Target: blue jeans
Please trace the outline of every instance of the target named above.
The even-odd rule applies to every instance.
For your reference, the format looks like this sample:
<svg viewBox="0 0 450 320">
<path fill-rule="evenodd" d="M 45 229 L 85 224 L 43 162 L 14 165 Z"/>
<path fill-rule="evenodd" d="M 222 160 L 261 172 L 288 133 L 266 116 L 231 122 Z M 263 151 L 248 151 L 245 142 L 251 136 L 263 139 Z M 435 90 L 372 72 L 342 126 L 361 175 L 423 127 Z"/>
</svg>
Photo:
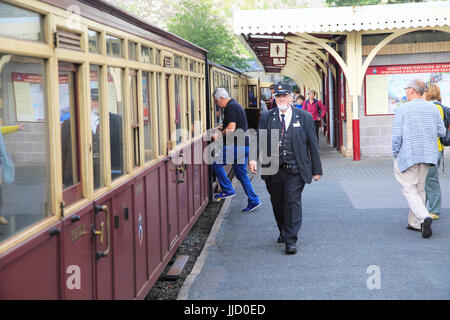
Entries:
<svg viewBox="0 0 450 320">
<path fill-rule="evenodd" d="M 229 193 L 234 192 L 234 190 L 230 180 L 229 180 L 223 167 L 224 165 L 232 163 L 234 172 L 237 178 L 240 182 L 248 198 L 248 205 L 258 204 L 260 201 L 254 191 L 250 180 L 247 174 L 247 164 L 249 153 L 249 146 L 232 146 L 223 146 L 222 153 L 223 151 L 222 159 L 223 159 L 222 163 L 217 163 L 215 162 L 211 165 L 214 171 L 222 188 L 222 191 Z"/>
</svg>

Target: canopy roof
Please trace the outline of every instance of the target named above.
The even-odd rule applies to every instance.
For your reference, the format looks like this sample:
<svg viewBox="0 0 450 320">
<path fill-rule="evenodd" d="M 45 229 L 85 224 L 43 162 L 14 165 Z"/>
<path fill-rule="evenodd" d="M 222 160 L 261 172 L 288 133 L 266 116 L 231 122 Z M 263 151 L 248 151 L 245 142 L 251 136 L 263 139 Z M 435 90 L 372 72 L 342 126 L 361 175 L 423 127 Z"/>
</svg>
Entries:
<svg viewBox="0 0 450 320">
<path fill-rule="evenodd" d="M 266 10 L 248 10 L 234 11 L 234 34 L 251 34 L 306 33 L 334 33 L 367 30 L 377 30 L 443 26 L 448 25 L 450 18 L 450 1 L 439 1 L 437 2 L 409 3 L 398 4 L 345 7 Z"/>
</svg>

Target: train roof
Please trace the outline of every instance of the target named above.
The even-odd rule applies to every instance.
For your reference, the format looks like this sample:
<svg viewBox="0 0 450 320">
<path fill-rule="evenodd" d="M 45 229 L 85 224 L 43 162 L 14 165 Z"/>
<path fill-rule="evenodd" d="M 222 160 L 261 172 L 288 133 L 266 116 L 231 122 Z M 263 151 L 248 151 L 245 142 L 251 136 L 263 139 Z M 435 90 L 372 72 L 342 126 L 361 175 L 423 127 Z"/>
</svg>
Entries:
<svg viewBox="0 0 450 320">
<path fill-rule="evenodd" d="M 219 64 L 212 61 L 208 59 L 208 64 L 224 70 L 232 72 L 238 74 L 243 74 L 243 73 L 237 70 L 230 67 Z"/>
<path fill-rule="evenodd" d="M 75 1 L 71 0 L 39 0 L 41 1 L 66 10 L 72 5 L 80 5 L 80 15 L 86 18 L 136 35 L 161 44 L 168 46 L 167 39 L 177 45 L 180 45 L 203 54 L 207 54 L 209 51 L 186 40 L 172 33 L 162 29 L 135 15 L 115 5 L 104 0 L 79 0 Z M 117 18 L 139 28 L 159 37 L 151 37 L 147 34 L 143 33 L 138 30 L 131 30 L 124 24 L 118 23 Z M 87 6 L 97 10 L 84 10 L 86 5 Z M 175 46 L 170 46 L 174 49 L 180 49 Z"/>
</svg>

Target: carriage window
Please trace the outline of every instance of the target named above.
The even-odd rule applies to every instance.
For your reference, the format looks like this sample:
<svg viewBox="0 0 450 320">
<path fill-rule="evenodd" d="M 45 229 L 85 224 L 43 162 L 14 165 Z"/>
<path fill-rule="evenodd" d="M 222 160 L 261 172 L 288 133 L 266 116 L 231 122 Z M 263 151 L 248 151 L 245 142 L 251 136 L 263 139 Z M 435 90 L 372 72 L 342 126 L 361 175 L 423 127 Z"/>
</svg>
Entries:
<svg viewBox="0 0 450 320">
<path fill-rule="evenodd" d="M 196 132 L 197 133 L 195 129 L 196 117 L 195 109 L 196 105 L 196 79 L 192 78 L 190 78 L 190 93 L 191 101 L 190 105 L 191 121 L 191 138 L 195 137 Z"/>
<path fill-rule="evenodd" d="M 48 134 L 46 84 L 45 60 L 5 54 L 0 53 L 0 185 L 0 242 L 14 235 L 51 214 L 51 210 L 49 190 L 49 159 Z"/>
<path fill-rule="evenodd" d="M 104 186 L 105 184 L 103 173 L 104 167 L 104 157 L 102 150 L 103 141 L 101 138 L 101 133 L 103 129 L 102 114 L 102 104 L 101 77 L 100 66 L 92 65 L 90 67 L 90 96 L 91 118 L 92 142 L 93 167 L 94 185 L 94 190 Z"/>
<path fill-rule="evenodd" d="M 70 204 L 81 198 L 80 170 L 79 155 L 79 130 L 78 109 L 76 95 L 76 84 L 77 74 L 76 66 L 70 64 L 60 63 L 59 68 L 59 102 L 61 130 L 61 150 L 63 186 L 63 199 L 66 205 Z"/>
<path fill-rule="evenodd" d="M 96 31 L 92 30 L 88 30 L 89 51 L 91 53 L 100 53 L 100 33 Z"/>
<path fill-rule="evenodd" d="M 108 56 L 122 58 L 122 39 L 118 38 L 108 35 L 106 35 L 106 42 L 107 54 Z"/>
<path fill-rule="evenodd" d="M 177 75 L 175 77 L 175 111 L 176 139 L 176 143 L 177 145 L 181 143 L 183 138 L 182 130 L 182 120 L 181 95 L 182 97 L 181 89 L 182 91 L 181 84 L 181 76 Z"/>
<path fill-rule="evenodd" d="M 271 96 L 271 91 L 269 87 L 261 87 L 260 90 L 260 95 L 261 99 L 266 101 L 270 100 Z"/>
<path fill-rule="evenodd" d="M 182 58 L 179 56 L 175 56 L 174 59 L 174 68 L 176 68 L 181 69 L 182 65 Z"/>
<path fill-rule="evenodd" d="M 138 114 L 137 91 L 137 72 L 134 70 L 130 70 L 129 80 L 130 100 L 131 124 L 133 144 L 134 156 L 134 166 L 140 166 L 140 152 L 139 129 L 139 118 Z"/>
<path fill-rule="evenodd" d="M 184 77 L 185 83 L 185 104 L 186 108 L 185 112 L 185 116 L 188 134 L 187 136 L 189 139 L 190 135 L 192 138 L 193 136 L 194 135 L 189 132 L 193 132 L 194 129 L 193 126 L 190 121 L 190 116 L 191 112 L 190 111 L 189 94 L 189 77 Z"/>
<path fill-rule="evenodd" d="M 202 101 L 201 97 L 205 96 L 203 95 L 202 94 L 202 84 L 201 86 L 202 81 L 199 79 L 197 79 L 198 91 L 198 98 L 197 96 L 198 106 L 197 110 L 198 112 L 198 133 L 199 135 L 202 131 L 202 126 L 201 124 L 203 123 L 202 116 L 202 111 L 203 107 L 202 105 Z"/>
<path fill-rule="evenodd" d="M 149 161 L 154 159 L 153 143 L 152 130 L 153 108 L 153 92 L 152 88 L 153 82 L 153 73 L 143 72 L 142 79 L 143 100 L 144 134 L 144 143 L 145 157 L 145 161 Z"/>
<path fill-rule="evenodd" d="M 137 49 L 137 44 L 135 42 L 129 41 L 128 44 L 128 49 L 129 47 L 128 53 L 130 61 L 131 60 L 137 60 L 137 53 L 136 55 Z"/>
<path fill-rule="evenodd" d="M 27 40 L 43 42 L 44 40 L 44 30 L 43 23 L 44 19 L 42 15 L 13 5 L 2 2 L 0 2 L 0 36 L 15 38 L 23 40 Z"/>
<path fill-rule="evenodd" d="M 109 119 L 110 143 L 111 176 L 113 180 L 124 174 L 123 129 L 123 110 L 124 106 L 123 73 L 123 69 L 119 68 L 108 67 L 108 101 Z"/>
<path fill-rule="evenodd" d="M 155 55 L 155 59 L 154 64 L 159 65 L 161 65 L 161 50 L 156 50 Z"/>
<path fill-rule="evenodd" d="M 248 107 L 251 108 L 257 108 L 257 103 L 256 86 L 254 85 L 249 85 L 248 88 L 248 93 L 249 103 Z"/>
<path fill-rule="evenodd" d="M 162 100 L 162 95 L 163 93 L 161 89 L 161 83 L 162 77 L 160 73 L 156 73 L 156 93 L 157 103 L 156 107 L 157 115 L 157 123 L 162 124 L 164 123 L 164 118 Z M 165 154 L 166 150 L 166 147 L 164 137 L 162 133 L 163 127 L 162 125 L 158 125 L 157 128 L 158 128 L 159 146 L 159 154 L 161 155 Z"/>
<path fill-rule="evenodd" d="M 145 46 L 141 46 L 141 59 L 143 63 L 152 63 L 152 48 L 150 48 Z"/>
</svg>

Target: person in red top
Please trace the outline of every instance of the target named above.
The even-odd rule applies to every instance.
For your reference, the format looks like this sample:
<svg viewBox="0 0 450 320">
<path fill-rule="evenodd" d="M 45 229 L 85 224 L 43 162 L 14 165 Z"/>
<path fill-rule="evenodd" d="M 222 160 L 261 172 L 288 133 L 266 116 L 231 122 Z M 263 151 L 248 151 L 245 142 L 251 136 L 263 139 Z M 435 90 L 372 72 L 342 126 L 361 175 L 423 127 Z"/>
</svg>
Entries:
<svg viewBox="0 0 450 320">
<path fill-rule="evenodd" d="M 314 90 L 310 90 L 308 93 L 309 99 L 305 100 L 303 104 L 303 108 L 302 109 L 307 111 L 311 113 L 315 124 L 317 138 L 319 141 L 318 133 L 320 126 L 321 120 L 325 118 L 326 112 L 326 108 L 321 101 L 317 100 L 315 97 L 316 92 Z"/>
</svg>

